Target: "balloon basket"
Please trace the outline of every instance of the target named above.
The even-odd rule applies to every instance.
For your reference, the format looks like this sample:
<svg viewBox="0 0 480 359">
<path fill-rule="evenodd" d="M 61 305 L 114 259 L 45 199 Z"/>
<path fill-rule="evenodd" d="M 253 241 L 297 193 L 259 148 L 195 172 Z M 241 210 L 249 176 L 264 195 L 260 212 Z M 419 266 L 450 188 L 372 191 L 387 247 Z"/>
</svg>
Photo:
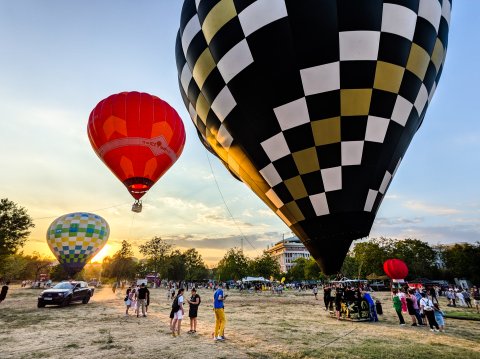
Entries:
<svg viewBox="0 0 480 359">
<path fill-rule="evenodd" d="M 142 212 L 142 202 L 137 200 L 137 202 L 136 200 L 132 206 L 132 212 L 138 213 Z"/>
</svg>

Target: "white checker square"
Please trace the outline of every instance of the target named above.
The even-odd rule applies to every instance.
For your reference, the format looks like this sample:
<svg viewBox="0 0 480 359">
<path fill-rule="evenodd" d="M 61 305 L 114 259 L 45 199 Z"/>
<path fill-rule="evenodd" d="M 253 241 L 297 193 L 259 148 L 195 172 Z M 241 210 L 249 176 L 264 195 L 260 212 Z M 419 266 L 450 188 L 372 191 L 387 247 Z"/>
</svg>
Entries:
<svg viewBox="0 0 480 359">
<path fill-rule="evenodd" d="M 277 209 L 282 207 L 283 206 L 283 202 L 280 199 L 272 189 L 270 189 L 270 190 L 266 192 L 266 195 L 269 200 L 274 204 Z"/>
<path fill-rule="evenodd" d="M 444 0 L 442 6 L 442 17 L 444 17 L 448 24 L 449 25 L 450 25 L 451 7 L 451 5 L 449 1 L 448 0 Z"/>
<path fill-rule="evenodd" d="M 320 216 L 330 214 L 327 200 L 325 192 L 313 195 L 309 196 L 310 201 L 314 209 L 317 216 Z"/>
<path fill-rule="evenodd" d="M 272 163 L 270 163 L 270 164 L 259 171 L 268 184 L 272 187 L 282 182 L 282 180 L 281 176 L 280 176 Z"/>
<path fill-rule="evenodd" d="M 299 99 L 273 109 L 282 130 L 286 130 L 310 122 L 310 118 L 306 101 L 307 100 L 303 97 Z"/>
<path fill-rule="evenodd" d="M 404 6 L 394 4 L 384 3 L 383 8 L 383 13 L 382 20 L 381 31 L 384 32 L 396 34 L 405 38 L 412 41 L 416 25 L 417 17 L 416 13 Z"/>
<path fill-rule="evenodd" d="M 219 128 L 216 138 L 218 142 L 222 145 L 223 148 L 228 149 L 233 141 L 233 139 L 229 132 L 224 125 L 223 123 Z"/>
<path fill-rule="evenodd" d="M 236 105 L 236 102 L 227 86 L 225 86 L 220 92 L 214 100 L 211 106 L 211 108 L 217 116 L 222 123 L 228 115 Z"/>
<path fill-rule="evenodd" d="M 188 94 L 188 87 L 191 81 L 192 77 L 192 73 L 188 65 L 188 63 L 185 63 L 181 73 L 180 79 L 182 86 L 183 89 L 186 94 Z"/>
<path fill-rule="evenodd" d="M 399 95 L 396 100 L 391 119 L 399 124 L 403 126 L 405 126 L 410 114 L 413 107 L 413 103 L 412 105 L 408 100 Z"/>
<path fill-rule="evenodd" d="M 382 181 L 379 191 L 382 195 L 383 194 L 385 193 L 388 186 L 392 178 L 392 175 L 387 170 Z"/>
<path fill-rule="evenodd" d="M 362 157 L 364 141 L 342 141 L 341 144 L 341 152 L 342 166 L 355 165 L 360 165 Z"/>
<path fill-rule="evenodd" d="M 418 16 L 424 18 L 432 24 L 438 34 L 439 25 L 442 12 L 442 6 L 438 0 L 420 0 L 419 5 Z"/>
<path fill-rule="evenodd" d="M 277 160 L 285 156 L 291 154 L 287 143 L 282 133 L 281 132 L 276 135 L 262 142 L 261 145 L 267 155 L 271 161 Z"/>
<path fill-rule="evenodd" d="M 369 190 L 365 204 L 364 209 L 364 211 L 369 212 L 371 212 L 375 201 L 378 193 L 378 191 L 370 189 Z"/>
<path fill-rule="evenodd" d="M 300 73 L 304 90 L 306 96 L 340 89 L 340 62 L 334 62 L 332 63 L 316 66 L 300 70 Z"/>
<path fill-rule="evenodd" d="M 414 104 L 419 116 L 420 116 L 427 102 L 428 98 L 428 92 L 426 88 L 422 82 L 422 84 Z"/>
<path fill-rule="evenodd" d="M 341 168 L 339 165 L 338 167 L 334 167 L 325 169 L 321 169 L 321 174 L 325 191 L 326 192 L 338 190 L 342 189 L 342 175 Z"/>
<path fill-rule="evenodd" d="M 429 94 L 428 98 L 428 102 L 430 103 L 436 90 L 436 83 L 434 82 Z"/>
<path fill-rule="evenodd" d="M 248 36 L 259 29 L 277 20 L 288 16 L 286 6 L 284 1 L 266 0 L 259 0 L 254 2 L 242 11 L 238 16 L 241 25 L 245 36 Z"/>
<path fill-rule="evenodd" d="M 390 120 L 389 119 L 373 116 L 368 116 L 366 131 L 365 140 L 372 142 L 383 143 L 384 141 Z"/>
<path fill-rule="evenodd" d="M 201 29 L 201 27 L 199 19 L 197 15 L 194 15 L 189 21 L 185 27 L 182 34 L 182 46 L 184 54 L 186 54 L 189 46 L 191 42 L 195 36 Z"/>
<path fill-rule="evenodd" d="M 380 32 L 372 31 L 348 31 L 339 33 L 340 57 L 340 61 L 355 60 L 377 60 L 380 37 Z"/>
<path fill-rule="evenodd" d="M 245 68 L 250 64 L 253 63 L 253 58 L 247 43 L 246 39 L 244 39 L 228 51 L 218 62 L 217 67 L 226 83 L 227 83 Z"/>
</svg>

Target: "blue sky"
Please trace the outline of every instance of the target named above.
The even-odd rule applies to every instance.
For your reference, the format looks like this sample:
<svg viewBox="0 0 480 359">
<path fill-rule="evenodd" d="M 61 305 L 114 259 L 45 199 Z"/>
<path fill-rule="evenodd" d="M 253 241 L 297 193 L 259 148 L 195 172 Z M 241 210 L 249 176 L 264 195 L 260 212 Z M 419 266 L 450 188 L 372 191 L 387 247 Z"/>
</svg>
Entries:
<svg viewBox="0 0 480 359">
<path fill-rule="evenodd" d="M 240 237 L 246 236 L 245 250 L 248 255 L 255 256 L 290 230 L 245 186 L 232 178 L 219 162 L 206 152 L 196 136 L 194 127 L 184 106 L 178 88 L 174 48 L 182 1 L 132 1 L 106 0 L 93 2 L 77 1 L 0 1 L 0 197 L 9 199 L 27 208 L 36 225 L 24 251 L 49 252 L 44 238 L 47 227 L 57 216 L 74 211 L 91 211 L 101 215 L 111 224 L 111 235 L 107 250 L 116 250 L 123 238 L 137 245 L 155 236 L 162 236 L 181 248 L 196 247 L 207 262 L 213 264 L 232 246 L 240 246 Z M 480 124 L 478 118 L 478 94 L 480 54 L 478 37 L 480 33 L 480 1 L 460 1 L 453 4 L 447 59 L 441 80 L 422 126 L 413 141 L 389 189 L 371 233 L 372 237 L 417 238 L 432 243 L 473 242 L 480 240 Z M 181 158 L 144 198 L 144 212 L 134 215 L 130 210 L 133 200 L 123 186 L 95 155 L 85 134 L 89 113 L 98 102 L 110 94 L 133 90 L 151 93 L 167 101 L 178 111 L 186 126 L 187 142 Z M 235 221 L 230 217 L 215 183 L 214 175 Z M 213 167 L 212 174 L 207 155 Z"/>
</svg>

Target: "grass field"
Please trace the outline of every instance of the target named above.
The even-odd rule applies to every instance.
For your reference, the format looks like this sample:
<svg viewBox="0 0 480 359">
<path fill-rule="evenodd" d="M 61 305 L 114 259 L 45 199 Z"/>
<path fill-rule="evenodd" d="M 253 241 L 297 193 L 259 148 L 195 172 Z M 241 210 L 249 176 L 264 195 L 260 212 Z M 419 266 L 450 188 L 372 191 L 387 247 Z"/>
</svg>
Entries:
<svg viewBox="0 0 480 359">
<path fill-rule="evenodd" d="M 356 323 L 336 320 L 329 317 L 323 308 L 322 296 L 316 301 L 310 292 L 287 292 L 280 296 L 268 293 L 250 294 L 230 290 L 226 305 L 227 326 L 225 342 L 214 342 L 211 337 L 214 324 L 211 300 L 212 290 L 199 290 L 202 300 L 199 311 L 197 335 L 189 335 L 188 317 L 184 322 L 182 336 L 172 337 L 169 331 L 169 321 L 170 303 L 167 299 L 167 292 L 162 289 L 151 289 L 152 298 L 148 318 L 124 315 L 123 292 L 114 294 L 110 288 L 96 289 L 94 296 L 88 305 L 74 304 L 66 308 L 50 307 L 36 309 L 36 299 L 39 291 L 12 286 L 6 300 L 0 304 L 0 358 L 143 358 L 260 358 L 301 359 L 312 358 L 451 358 L 480 358 L 480 323 L 476 321 L 446 319 L 446 333 L 433 333 L 424 327 L 399 326 L 387 293 L 379 293 L 378 297 L 383 301 L 384 314 L 378 323 Z M 475 315 L 473 309 L 448 308 L 445 301 L 440 303 L 445 313 L 458 312 Z"/>
</svg>

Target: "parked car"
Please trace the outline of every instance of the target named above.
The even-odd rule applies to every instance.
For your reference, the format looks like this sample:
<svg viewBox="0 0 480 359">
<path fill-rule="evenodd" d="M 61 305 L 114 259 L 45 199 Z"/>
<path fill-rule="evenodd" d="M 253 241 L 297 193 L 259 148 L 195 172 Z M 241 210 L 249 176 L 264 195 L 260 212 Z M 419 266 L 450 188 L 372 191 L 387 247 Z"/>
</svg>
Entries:
<svg viewBox="0 0 480 359">
<path fill-rule="evenodd" d="M 88 303 L 94 292 L 94 288 L 90 288 L 86 282 L 82 281 L 71 281 L 67 282 L 63 282 L 59 283 L 52 288 L 43 291 L 38 297 L 37 307 L 41 308 L 47 305 L 55 305 L 66 306 L 75 301 L 80 301 L 84 304 Z"/>
</svg>

